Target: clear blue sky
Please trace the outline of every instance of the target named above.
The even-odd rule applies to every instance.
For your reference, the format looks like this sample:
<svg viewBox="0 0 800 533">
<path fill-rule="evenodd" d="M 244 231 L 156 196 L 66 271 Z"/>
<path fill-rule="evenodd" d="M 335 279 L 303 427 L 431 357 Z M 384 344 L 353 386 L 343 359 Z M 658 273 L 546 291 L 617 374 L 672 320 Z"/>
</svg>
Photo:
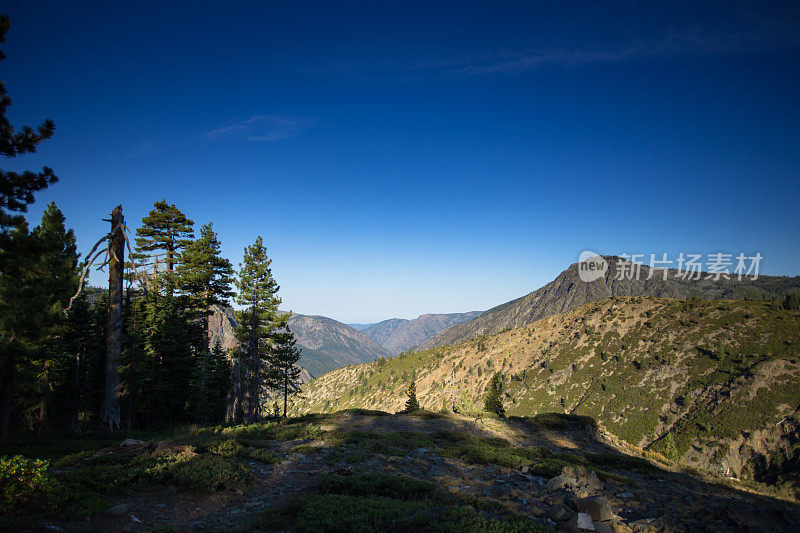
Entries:
<svg viewBox="0 0 800 533">
<path fill-rule="evenodd" d="M 8 115 L 17 126 L 52 117 L 58 131 L 35 155 L 1 163 L 9 170 L 51 165 L 62 181 L 38 197 L 29 217 L 35 225 L 47 201 L 55 200 L 76 232 L 83 254 L 108 227 L 101 220 L 120 202 L 130 225 L 135 226 L 158 199 L 167 198 L 199 223 L 214 221 L 226 255 L 237 265 L 244 246 L 263 234 L 286 308 L 356 322 L 488 308 L 536 289 L 554 277 L 587 247 L 604 253 L 761 252 L 763 274 L 800 274 L 800 8 L 798 3 L 594 2 L 573 5 L 484 2 L 210 2 L 93 2 L 26 2 L 5 6 L 12 21 L 0 73 L 14 102 Z"/>
</svg>

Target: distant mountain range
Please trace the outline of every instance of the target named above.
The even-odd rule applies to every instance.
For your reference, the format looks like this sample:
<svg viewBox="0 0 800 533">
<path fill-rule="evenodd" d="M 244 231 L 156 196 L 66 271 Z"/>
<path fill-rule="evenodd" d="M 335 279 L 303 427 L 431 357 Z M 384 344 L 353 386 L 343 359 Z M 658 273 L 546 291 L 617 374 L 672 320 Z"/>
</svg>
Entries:
<svg viewBox="0 0 800 533">
<path fill-rule="evenodd" d="M 326 373 L 346 365 L 370 362 L 389 355 L 388 351 L 367 336 L 352 327 L 327 317 L 293 314 L 289 320 L 289 326 L 297 338 L 297 345 L 301 348 L 302 354 L 299 364 L 305 371 L 302 381 L 306 383 Z M 236 324 L 233 308 L 216 306 L 209 322 L 211 332 L 210 341 L 213 344 L 219 341 L 224 350 L 228 350 L 236 346 L 234 331 Z"/>
<path fill-rule="evenodd" d="M 614 296 L 648 296 L 674 298 L 684 298 L 693 295 L 706 299 L 755 299 L 782 298 L 791 292 L 800 293 L 800 277 L 759 276 L 756 280 L 721 279 L 717 281 L 706 279 L 696 281 L 679 278 L 676 270 L 667 270 L 667 280 L 663 279 L 663 270 L 656 269 L 652 276 L 648 266 L 635 266 L 641 271 L 636 279 L 616 279 L 618 272 L 630 272 L 631 263 L 617 256 L 604 256 L 609 266 L 604 277 L 588 283 L 581 281 L 577 263 L 571 265 L 550 283 L 527 295 L 490 309 L 471 321 L 448 328 L 435 337 L 420 345 L 416 350 L 424 350 L 456 344 L 479 336 L 494 335 L 506 329 L 523 326 L 545 317 L 564 312 L 603 298 Z"/>
<path fill-rule="evenodd" d="M 371 326 L 375 325 L 375 323 L 349 323 L 347 325 L 359 331 L 363 331 L 365 329 L 370 327 Z"/>
<path fill-rule="evenodd" d="M 362 329 L 363 333 L 385 348 L 390 354 L 395 355 L 416 347 L 424 343 L 449 327 L 469 321 L 480 315 L 480 310 L 466 313 L 438 314 L 424 314 L 413 320 L 396 318 L 385 320 L 376 324 L 368 325 Z"/>
</svg>

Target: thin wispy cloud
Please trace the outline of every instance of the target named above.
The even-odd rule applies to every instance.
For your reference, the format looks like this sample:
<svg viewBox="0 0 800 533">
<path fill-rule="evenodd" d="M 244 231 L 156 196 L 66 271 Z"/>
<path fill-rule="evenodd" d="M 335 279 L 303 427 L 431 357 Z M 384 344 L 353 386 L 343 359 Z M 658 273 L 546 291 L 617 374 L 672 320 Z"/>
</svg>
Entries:
<svg viewBox="0 0 800 533">
<path fill-rule="evenodd" d="M 637 60 L 662 59 L 686 56 L 703 56 L 770 51 L 800 47 L 800 26 L 792 20 L 777 20 L 773 18 L 761 18 L 751 13 L 747 25 L 737 24 L 724 28 L 709 28 L 698 25 L 678 30 L 665 31 L 659 38 L 629 38 L 613 44 L 596 44 L 579 47 L 538 46 L 521 49 L 490 50 L 458 56 L 430 58 L 420 61 L 391 61 L 371 63 L 329 65 L 321 70 L 329 73 L 359 75 L 367 78 L 380 79 L 387 76 L 409 80 L 437 77 L 462 77 L 507 74 L 511 75 L 549 66 L 568 68 L 594 64 L 610 64 Z"/>
<path fill-rule="evenodd" d="M 249 118 L 208 132 L 205 137 L 210 140 L 242 140 L 254 142 L 272 142 L 293 137 L 309 125 L 307 120 L 298 118 L 269 115 L 255 115 Z"/>
</svg>

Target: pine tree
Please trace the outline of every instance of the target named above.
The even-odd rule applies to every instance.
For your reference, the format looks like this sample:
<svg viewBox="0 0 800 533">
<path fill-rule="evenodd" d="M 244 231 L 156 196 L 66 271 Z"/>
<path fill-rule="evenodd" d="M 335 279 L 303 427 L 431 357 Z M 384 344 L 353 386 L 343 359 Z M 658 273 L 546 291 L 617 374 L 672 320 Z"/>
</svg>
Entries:
<svg viewBox="0 0 800 533">
<path fill-rule="evenodd" d="M 409 413 L 417 411 L 421 408 L 417 399 L 415 382 L 412 381 L 406 393 L 408 397 L 405 406 L 404 412 Z"/>
<path fill-rule="evenodd" d="M 45 167 L 39 172 L 25 171 L 21 173 L 0 170 L 0 233 L 6 233 L 8 229 L 24 224 L 24 216 L 20 214 L 13 215 L 8 212 L 26 213 L 27 206 L 34 201 L 34 193 L 41 191 L 59 180 L 49 167 Z M 17 132 L 6 117 L 7 108 L 12 104 L 4 83 L 0 82 L 0 153 L 8 159 L 35 152 L 38 144 L 54 135 L 55 124 L 48 119 L 35 129 L 25 125 Z M 0 14 L 0 43 L 4 43 L 10 24 L 8 17 Z M 7 57 L 0 51 L 0 61 Z"/>
<path fill-rule="evenodd" d="M 201 228 L 199 238 L 188 245 L 182 256 L 182 261 L 177 268 L 177 284 L 188 308 L 195 312 L 202 325 L 202 331 L 195 343 L 197 358 L 195 386 L 197 416 L 201 423 L 206 423 L 208 417 L 213 410 L 209 404 L 209 395 L 216 395 L 209 388 L 209 374 L 212 370 L 212 365 L 217 364 L 209 348 L 209 335 L 208 320 L 214 305 L 226 305 L 230 297 L 234 294 L 231 289 L 233 278 L 233 270 L 229 261 L 220 256 L 220 242 L 210 222 Z"/>
<path fill-rule="evenodd" d="M 136 245 L 136 251 L 131 259 L 139 264 L 147 263 L 152 252 L 162 252 L 164 256 L 163 260 L 166 268 L 164 275 L 167 281 L 165 285 L 166 291 L 171 294 L 174 287 L 173 273 L 176 265 L 180 260 L 181 252 L 190 244 L 193 237 L 193 222 L 173 204 L 167 204 L 165 199 L 154 203 L 154 208 L 147 216 L 142 219 L 142 227 L 137 229 L 135 241 Z M 154 278 L 159 274 L 155 271 Z"/>
<path fill-rule="evenodd" d="M 65 228 L 65 218 L 54 202 L 50 202 L 43 214 L 41 225 L 33 230 L 39 247 L 39 289 L 48 297 L 42 304 L 41 317 L 42 321 L 39 334 L 43 347 L 40 360 L 41 390 L 38 421 L 38 431 L 40 435 L 46 431 L 48 422 L 48 414 L 52 397 L 52 391 L 57 374 L 65 368 L 68 362 L 64 360 L 67 329 L 67 320 L 63 313 L 71 296 L 75 293 L 78 283 L 77 263 L 78 259 L 74 232 Z"/>
<path fill-rule="evenodd" d="M 20 363 L 27 361 L 30 351 L 29 341 L 34 340 L 37 323 L 37 304 L 46 296 L 36 284 L 36 239 L 30 235 L 23 213 L 27 211 L 27 206 L 33 202 L 35 194 L 58 181 L 51 168 L 45 167 L 39 172 L 28 171 L 20 172 L 0 170 L 0 442 L 8 437 L 14 402 L 15 375 Z M 50 119 L 46 120 L 35 129 L 25 125 L 17 132 L 5 115 L 11 103 L 4 83 L 0 82 L 0 154 L 9 159 L 26 154 L 34 153 L 39 144 L 53 135 L 56 126 Z M 0 15 L 0 43 L 4 43 L 10 24 L 8 17 Z M 6 55 L 0 52 L 0 60 L 5 59 Z"/>
<path fill-rule="evenodd" d="M 153 406 L 145 412 L 152 418 L 144 422 L 154 425 L 172 424 L 189 420 L 187 410 L 192 398 L 192 384 L 194 360 L 192 349 L 192 341 L 198 334 L 197 324 L 179 307 L 177 299 L 169 294 L 161 294 L 153 293 L 146 304 L 147 310 L 143 334 L 147 370 L 153 383 L 151 389 L 147 392 L 148 400 Z"/>
<path fill-rule="evenodd" d="M 241 325 L 235 329 L 240 346 L 236 353 L 236 360 L 234 364 L 235 391 L 229 416 L 235 417 L 241 411 L 248 422 L 255 422 L 261 415 L 261 402 L 265 379 L 271 334 L 281 325 L 277 315 L 278 307 L 281 301 L 277 296 L 279 287 L 274 279 L 270 268 L 271 262 L 267 255 L 267 250 L 263 243 L 263 239 L 259 236 L 254 244 L 245 248 L 243 260 L 235 283 L 238 291 L 235 301 L 244 308 L 237 313 L 237 322 Z"/>
<path fill-rule="evenodd" d="M 505 417 L 505 410 L 502 401 L 502 380 L 499 373 L 495 373 L 487 386 L 484 397 L 484 407 L 485 411 L 497 414 L 501 417 Z"/>
<path fill-rule="evenodd" d="M 231 387 L 231 366 L 230 361 L 218 342 L 217 342 L 208 354 L 208 368 L 206 388 L 206 399 L 205 406 L 208 419 L 214 421 L 221 421 L 225 418 L 227 400 Z"/>
<path fill-rule="evenodd" d="M 268 359 L 268 369 L 266 377 L 266 386 L 273 390 L 280 391 L 283 396 L 283 418 L 287 417 L 288 395 L 299 392 L 299 378 L 301 370 L 296 364 L 301 356 L 301 351 L 295 346 L 296 340 L 294 334 L 285 323 L 280 325 L 280 330 L 273 334 Z"/>
</svg>

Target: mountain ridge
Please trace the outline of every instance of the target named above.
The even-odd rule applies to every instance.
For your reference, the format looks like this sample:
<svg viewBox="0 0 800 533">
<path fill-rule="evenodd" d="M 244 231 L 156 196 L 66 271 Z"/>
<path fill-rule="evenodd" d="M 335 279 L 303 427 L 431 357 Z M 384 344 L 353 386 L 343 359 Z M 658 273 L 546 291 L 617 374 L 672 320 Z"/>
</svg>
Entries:
<svg viewBox="0 0 800 533">
<path fill-rule="evenodd" d="M 800 276 L 760 276 L 755 281 L 722 280 L 714 281 L 706 279 L 691 281 L 678 278 L 675 270 L 667 269 L 667 280 L 663 279 L 663 269 L 651 269 L 646 265 L 633 264 L 618 256 L 603 256 L 609 267 L 602 278 L 587 283 L 580 280 L 578 269 L 579 263 L 573 263 L 552 281 L 532 292 L 488 310 L 469 322 L 452 326 L 418 347 L 419 351 L 455 344 L 483 335 L 493 335 L 507 328 L 516 328 L 533 322 L 539 319 L 576 308 L 587 303 L 611 296 L 645 296 L 683 298 L 694 295 L 705 298 L 728 299 L 762 299 L 774 297 L 782 298 L 790 292 L 800 293 Z M 634 267 L 640 271 L 638 279 L 615 279 L 618 274 Z"/>
<path fill-rule="evenodd" d="M 480 315 L 480 310 L 462 313 L 433 313 L 423 314 L 414 319 L 391 318 L 372 325 L 361 331 L 387 349 L 391 354 L 395 355 L 424 343 L 449 327 L 469 321 Z"/>
</svg>

